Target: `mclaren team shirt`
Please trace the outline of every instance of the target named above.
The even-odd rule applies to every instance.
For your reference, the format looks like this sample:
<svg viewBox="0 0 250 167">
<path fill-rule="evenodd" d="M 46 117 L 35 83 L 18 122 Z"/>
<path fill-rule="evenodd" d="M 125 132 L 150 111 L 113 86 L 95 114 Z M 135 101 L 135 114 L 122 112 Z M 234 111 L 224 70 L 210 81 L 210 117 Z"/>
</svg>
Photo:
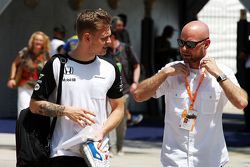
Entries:
<svg viewBox="0 0 250 167">
<path fill-rule="evenodd" d="M 93 61 L 84 62 L 76 60 L 69 56 L 64 69 L 64 74 L 62 84 L 61 104 L 65 106 L 71 106 L 80 107 L 95 113 L 96 115 L 95 119 L 96 123 L 102 126 L 107 118 L 106 105 L 107 101 L 107 97 L 113 99 L 119 98 L 123 96 L 122 91 L 123 89 L 120 74 L 118 68 L 109 62 L 97 57 Z M 32 98 L 38 100 L 45 100 L 56 103 L 57 88 L 59 80 L 60 66 L 61 64 L 59 58 L 51 58 L 45 66 L 41 73 L 33 92 Z M 80 156 L 80 148 L 78 152 L 69 150 L 57 149 L 64 142 L 75 136 L 83 128 L 65 116 L 57 117 L 57 120 L 52 140 L 52 150 L 51 157 L 66 155 L 69 156 Z"/>
</svg>

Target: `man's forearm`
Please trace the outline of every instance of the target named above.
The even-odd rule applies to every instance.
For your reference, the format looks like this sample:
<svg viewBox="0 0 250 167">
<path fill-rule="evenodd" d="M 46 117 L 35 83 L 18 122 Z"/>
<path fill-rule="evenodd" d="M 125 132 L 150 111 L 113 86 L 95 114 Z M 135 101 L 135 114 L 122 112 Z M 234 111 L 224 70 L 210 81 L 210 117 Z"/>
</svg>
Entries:
<svg viewBox="0 0 250 167">
<path fill-rule="evenodd" d="M 133 78 L 133 82 L 136 83 L 140 82 L 139 81 L 140 75 L 140 66 L 141 65 L 137 64 L 134 70 Z"/>
<path fill-rule="evenodd" d="M 124 106 L 124 100 L 122 96 L 121 98 L 120 98 L 116 100 L 111 100 L 110 102 L 112 110 L 111 114 L 109 115 L 107 120 L 102 130 L 105 135 L 109 133 L 112 129 L 116 128 L 124 117 L 125 113 Z"/>
<path fill-rule="evenodd" d="M 239 109 L 243 109 L 247 106 L 248 102 L 248 97 L 246 92 L 241 88 L 233 84 L 231 80 L 227 79 L 227 80 L 221 82 L 220 84 L 226 95 L 229 100 L 233 105 Z"/>
<path fill-rule="evenodd" d="M 65 107 L 65 106 L 60 105 L 45 101 L 39 101 L 31 100 L 30 107 L 31 111 L 34 113 L 40 114 L 41 115 L 53 117 L 62 116 L 66 113 L 64 113 Z"/>
<path fill-rule="evenodd" d="M 62 116 L 64 115 L 63 110 L 64 112 L 65 107 L 61 105 L 50 103 L 46 103 L 39 105 L 39 108 L 38 112 L 39 114 L 48 116 L 53 117 Z"/>
<path fill-rule="evenodd" d="M 158 88 L 164 82 L 168 75 L 167 74 L 163 69 L 162 71 L 147 79 L 141 82 L 137 87 L 133 94 L 136 101 L 141 102 L 147 100 L 153 96 Z"/>
</svg>

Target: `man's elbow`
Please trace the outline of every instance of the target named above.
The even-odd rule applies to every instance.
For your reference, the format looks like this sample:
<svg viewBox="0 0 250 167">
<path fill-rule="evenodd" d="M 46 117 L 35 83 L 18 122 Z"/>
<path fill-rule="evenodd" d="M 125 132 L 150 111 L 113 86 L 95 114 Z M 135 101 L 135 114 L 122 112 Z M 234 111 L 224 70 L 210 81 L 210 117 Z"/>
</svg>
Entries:
<svg viewBox="0 0 250 167">
<path fill-rule="evenodd" d="M 30 110 L 32 113 L 36 113 L 36 101 L 32 99 L 31 98 L 29 106 Z"/>
<path fill-rule="evenodd" d="M 247 108 L 248 102 L 247 98 L 246 100 L 241 100 L 236 107 L 241 110 L 243 110 L 246 106 Z"/>
<path fill-rule="evenodd" d="M 144 96 L 136 91 L 133 93 L 134 100 L 137 102 L 142 102 L 146 100 L 148 100 L 144 98 Z"/>
</svg>

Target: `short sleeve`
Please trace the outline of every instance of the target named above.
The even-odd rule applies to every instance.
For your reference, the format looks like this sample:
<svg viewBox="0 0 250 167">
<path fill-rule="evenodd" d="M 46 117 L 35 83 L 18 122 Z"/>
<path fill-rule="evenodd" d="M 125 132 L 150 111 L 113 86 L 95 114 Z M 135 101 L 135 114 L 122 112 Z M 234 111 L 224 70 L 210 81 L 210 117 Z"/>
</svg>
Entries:
<svg viewBox="0 0 250 167">
<path fill-rule="evenodd" d="M 227 76 L 235 85 L 240 86 L 236 77 L 233 71 L 230 69 L 231 70 L 227 73 L 229 74 L 226 74 Z"/>
<path fill-rule="evenodd" d="M 109 90 L 108 89 L 107 95 L 109 98 L 114 99 L 119 98 L 123 96 L 123 88 L 122 79 L 121 75 L 117 66 L 113 64 L 115 69 L 115 79 L 113 83 L 113 84 Z"/>
<path fill-rule="evenodd" d="M 167 80 L 165 80 L 159 87 L 156 91 L 154 96 L 152 97 L 157 98 L 158 98 L 166 94 L 167 91 L 166 90 L 168 86 Z"/>
<path fill-rule="evenodd" d="M 168 77 L 159 87 L 156 91 L 154 96 L 152 97 L 157 98 L 158 98 L 162 96 L 167 94 L 167 89 L 169 86 L 169 82 Z M 177 62 L 172 62 L 165 65 L 165 67 L 162 67 L 158 72 L 156 75 L 162 71 L 162 70 L 171 66 L 177 63 L 179 63 L 179 61 L 175 61 Z"/>
<path fill-rule="evenodd" d="M 234 72 L 233 71 L 233 70 L 226 66 L 226 65 L 218 63 L 218 65 L 223 72 L 235 85 L 240 86 Z"/>
<path fill-rule="evenodd" d="M 49 97 L 51 93 L 52 93 L 56 86 L 56 83 L 53 72 L 53 63 L 55 59 L 53 56 L 47 63 L 46 63 L 40 75 L 39 74 L 39 79 L 38 79 L 33 91 L 32 98 L 32 99 L 41 100 L 48 100 Z"/>
</svg>

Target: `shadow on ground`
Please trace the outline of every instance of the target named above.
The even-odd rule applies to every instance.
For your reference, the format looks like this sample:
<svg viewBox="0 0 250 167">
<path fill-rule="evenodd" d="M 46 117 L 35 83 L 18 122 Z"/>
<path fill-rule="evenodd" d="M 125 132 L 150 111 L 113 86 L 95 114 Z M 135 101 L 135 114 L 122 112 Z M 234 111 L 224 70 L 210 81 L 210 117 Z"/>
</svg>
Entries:
<svg viewBox="0 0 250 167">
<path fill-rule="evenodd" d="M 228 147 L 243 147 L 250 146 L 250 132 L 244 132 L 244 116 L 240 114 L 233 114 L 225 113 L 227 114 L 223 114 L 223 126 L 225 138 Z M 151 116 L 149 117 L 145 117 L 145 118 L 139 125 L 131 127 L 128 128 L 127 132 L 126 139 L 133 140 L 154 141 L 156 141 L 161 142 L 163 137 L 163 129 L 164 123 L 163 118 L 155 117 Z"/>
<path fill-rule="evenodd" d="M 135 126 L 131 127 L 128 127 L 126 135 L 126 139 L 131 140 L 140 141 L 157 142 L 161 142 L 163 137 L 163 128 L 164 124 L 163 117 L 157 116 L 144 116 L 144 117 L 143 121 L 139 124 Z M 228 147 L 241 147 L 250 146 L 250 133 L 244 132 L 244 116 L 239 114 L 230 114 L 226 113 L 228 114 L 223 114 L 223 124 L 225 139 Z M 0 119 L 0 133 L 15 133 L 15 123 L 16 121 L 12 119 Z M 160 143 L 156 143 L 157 146 Z M 146 144 L 145 147 L 147 147 Z"/>
</svg>

